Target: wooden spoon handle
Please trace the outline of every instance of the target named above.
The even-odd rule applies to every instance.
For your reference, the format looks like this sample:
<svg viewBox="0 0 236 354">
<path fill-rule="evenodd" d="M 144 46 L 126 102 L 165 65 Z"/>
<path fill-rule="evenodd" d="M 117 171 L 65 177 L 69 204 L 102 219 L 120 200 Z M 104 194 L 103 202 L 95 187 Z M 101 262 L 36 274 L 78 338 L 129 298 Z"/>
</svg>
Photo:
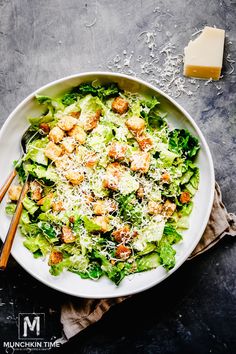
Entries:
<svg viewBox="0 0 236 354">
<path fill-rule="evenodd" d="M 17 203 L 16 209 L 10 224 L 8 232 L 1 251 L 0 260 L 0 269 L 3 270 L 5 269 L 8 261 L 14 238 L 17 228 L 21 215 L 23 207 L 23 206 L 22 202 L 28 190 L 29 186 L 28 181 L 28 177 L 27 179 L 23 186 L 20 197 Z"/>
<path fill-rule="evenodd" d="M 10 186 L 17 173 L 15 169 L 14 169 L 8 177 L 3 186 L 1 187 L 0 192 L 0 202 L 1 202 Z"/>
</svg>

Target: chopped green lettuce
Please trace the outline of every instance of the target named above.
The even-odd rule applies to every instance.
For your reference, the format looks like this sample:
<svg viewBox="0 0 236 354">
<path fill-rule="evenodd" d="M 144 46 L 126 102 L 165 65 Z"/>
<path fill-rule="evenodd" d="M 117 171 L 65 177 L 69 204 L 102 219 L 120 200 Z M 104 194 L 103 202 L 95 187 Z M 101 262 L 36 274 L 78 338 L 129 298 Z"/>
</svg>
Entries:
<svg viewBox="0 0 236 354">
<path fill-rule="evenodd" d="M 50 243 L 54 243 L 58 241 L 58 237 L 54 227 L 49 223 L 47 222 L 40 221 L 38 224 L 39 229 L 40 229 L 45 237 Z"/>
<path fill-rule="evenodd" d="M 142 256 L 144 257 L 139 258 L 136 260 L 137 266 L 137 271 L 140 272 L 156 268 L 160 265 L 160 257 L 156 252 L 152 252 L 152 253 Z"/>
<path fill-rule="evenodd" d="M 28 197 L 26 196 L 23 200 L 23 202 L 22 202 L 25 208 L 29 213 L 29 214 L 33 215 L 38 209 L 38 208 L 37 204 Z"/>
<path fill-rule="evenodd" d="M 175 266 L 175 245 L 182 240 L 181 231 L 189 227 L 189 216 L 193 207 L 192 196 L 196 193 L 199 183 L 199 170 L 194 160 L 200 147 L 198 140 L 185 129 L 175 129 L 171 131 L 161 104 L 158 98 L 120 90 L 116 83 L 103 85 L 98 79 L 77 86 L 55 98 L 42 95 L 36 95 L 37 102 L 43 107 L 44 113 L 29 118 L 30 126 L 23 138 L 27 149 L 22 159 L 14 163 L 21 185 L 29 175 L 29 180 L 40 183 L 40 199 L 45 198 L 39 204 L 33 190 L 38 184 L 32 185 L 23 202 L 23 210 L 19 224 L 25 247 L 30 250 L 35 258 L 44 257 L 54 251 L 61 252 L 62 258 L 54 259 L 60 263 L 50 265 L 50 273 L 56 277 L 65 270 L 75 273 L 84 279 L 96 280 L 104 275 L 117 285 L 129 274 L 150 270 L 162 265 L 167 271 Z M 54 142 L 63 149 L 58 152 L 66 163 L 61 166 L 46 157 L 45 149 L 49 141 L 48 134 L 40 123 L 47 123 L 49 129 L 59 126 L 63 117 L 68 125 L 80 127 L 85 130 L 64 130 L 62 138 L 75 145 L 71 153 L 66 150 L 61 141 Z M 133 154 L 142 151 L 143 147 L 138 138 L 139 133 L 151 138 L 152 144 L 149 150 L 150 160 L 148 171 L 144 173 L 146 155 L 140 155 L 139 167 L 134 168 Z M 110 157 L 109 151 L 111 142 L 121 142 L 127 147 L 124 159 L 115 159 Z M 84 179 L 79 185 L 70 178 L 71 172 L 83 173 Z M 12 215 L 16 206 L 15 201 L 6 205 L 6 213 Z M 132 117 L 131 123 L 145 126 L 143 133 L 136 127 L 131 128 L 126 121 Z M 86 167 L 89 156 L 96 156 L 96 164 L 92 167 Z M 182 192 L 189 192 L 191 201 L 183 203 Z M 109 167 L 111 163 L 118 167 L 122 166 L 109 175 Z M 108 186 L 107 179 L 112 177 L 118 184 Z M 119 115 L 115 107 L 119 102 L 121 110 Z M 80 143 L 80 134 L 86 136 L 85 141 Z M 87 125 L 96 121 L 92 130 Z M 49 265 L 54 261 L 51 255 Z M 116 96 L 121 99 L 115 101 Z M 100 226 L 104 223 L 107 227 Z"/>
<path fill-rule="evenodd" d="M 175 129 L 169 133 L 169 147 L 173 152 L 180 153 L 186 156 L 187 158 L 192 159 L 197 153 L 200 147 L 198 139 L 190 134 L 186 129 Z"/>
<path fill-rule="evenodd" d="M 86 216 L 83 216 L 82 219 L 83 220 L 85 229 L 89 232 L 99 231 L 101 230 L 101 226 L 97 225 L 94 221 L 90 219 Z"/>
<path fill-rule="evenodd" d="M 30 251 L 34 253 L 39 250 L 40 250 L 42 255 L 44 256 L 48 254 L 50 250 L 51 247 L 49 242 L 47 241 L 43 235 L 40 234 L 35 237 L 27 237 L 23 243 L 25 247 L 29 249 Z"/>
<path fill-rule="evenodd" d="M 7 215 L 11 216 L 15 213 L 16 205 L 15 203 L 8 203 L 5 208 L 5 211 Z"/>
</svg>

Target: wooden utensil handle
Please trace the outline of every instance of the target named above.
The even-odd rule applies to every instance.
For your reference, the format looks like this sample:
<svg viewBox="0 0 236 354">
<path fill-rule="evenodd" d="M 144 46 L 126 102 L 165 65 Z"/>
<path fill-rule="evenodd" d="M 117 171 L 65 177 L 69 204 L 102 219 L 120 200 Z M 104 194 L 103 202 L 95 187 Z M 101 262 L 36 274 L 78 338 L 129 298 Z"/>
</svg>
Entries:
<svg viewBox="0 0 236 354">
<path fill-rule="evenodd" d="M 17 228 L 21 215 L 23 207 L 22 202 L 27 192 L 29 187 L 28 182 L 28 178 L 23 186 L 20 197 L 17 204 L 16 209 L 11 222 L 8 232 L 1 251 L 0 260 L 0 269 L 3 270 L 5 269 L 8 261 L 14 238 Z"/>
<path fill-rule="evenodd" d="M 0 192 L 0 202 L 1 202 L 10 186 L 17 173 L 15 169 L 14 169 L 8 177 L 3 186 L 1 187 Z"/>
</svg>

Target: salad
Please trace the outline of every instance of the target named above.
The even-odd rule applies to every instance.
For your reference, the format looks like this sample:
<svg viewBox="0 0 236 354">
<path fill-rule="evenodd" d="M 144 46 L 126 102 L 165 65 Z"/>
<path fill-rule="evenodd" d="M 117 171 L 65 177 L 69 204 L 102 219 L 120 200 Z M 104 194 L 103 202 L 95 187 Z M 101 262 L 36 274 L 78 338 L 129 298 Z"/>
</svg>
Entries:
<svg viewBox="0 0 236 354">
<path fill-rule="evenodd" d="M 199 180 L 199 170 L 194 162 L 199 148 L 199 141 L 186 130 L 170 128 L 166 119 L 167 113 L 163 111 L 157 97 L 144 96 L 140 94 L 123 91 L 114 83 L 102 85 L 97 81 L 84 83 L 59 97 L 37 96 L 36 99 L 43 108 L 42 116 L 29 118 L 31 132 L 23 158 L 15 163 L 19 179 L 19 185 L 12 186 L 9 191 L 10 202 L 6 205 L 6 213 L 13 214 L 26 176 L 30 176 L 30 188 L 23 202 L 23 211 L 19 226 L 24 239 L 24 245 L 36 258 L 43 257 L 48 260 L 50 274 L 57 276 L 65 269 L 75 273 L 81 277 L 96 280 L 105 275 L 117 285 L 129 274 L 146 271 L 162 266 L 168 271 L 175 266 L 175 250 L 173 246 L 182 240 L 181 232 L 189 227 L 188 219 L 193 207 L 192 199 L 198 188 Z"/>
</svg>

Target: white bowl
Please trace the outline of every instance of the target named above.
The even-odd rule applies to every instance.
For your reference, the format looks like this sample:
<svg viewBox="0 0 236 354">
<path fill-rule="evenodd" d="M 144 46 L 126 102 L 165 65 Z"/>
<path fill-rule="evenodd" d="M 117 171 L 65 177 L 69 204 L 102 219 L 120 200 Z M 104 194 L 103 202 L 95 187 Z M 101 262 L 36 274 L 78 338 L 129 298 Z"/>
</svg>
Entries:
<svg viewBox="0 0 236 354">
<path fill-rule="evenodd" d="M 23 100 L 10 115 L 3 126 L 0 133 L 0 145 L 1 149 L 0 160 L 0 184 L 2 185 L 13 167 L 12 162 L 21 156 L 20 143 L 21 136 L 28 126 L 27 117 L 37 115 L 42 110 L 33 98 L 37 94 L 42 94 L 50 96 L 56 96 L 69 89 L 82 83 L 98 79 L 102 82 L 117 82 L 120 87 L 129 91 L 145 93 L 158 96 L 164 108 L 168 113 L 168 121 L 175 127 L 186 128 L 199 139 L 201 147 L 197 160 L 200 171 L 200 182 L 199 189 L 194 199 L 194 207 L 190 219 L 190 227 L 184 234 L 183 241 L 176 246 L 176 265 L 169 273 L 160 266 L 157 269 L 132 275 L 125 278 L 118 287 L 105 277 L 95 281 L 82 279 L 77 275 L 67 271 L 57 277 L 50 275 L 47 263 L 41 259 L 34 259 L 32 255 L 23 245 L 23 237 L 17 231 L 12 250 L 12 255 L 19 264 L 34 277 L 43 283 L 59 291 L 76 296 L 88 298 L 107 298 L 127 295 L 139 292 L 149 288 L 161 282 L 178 269 L 189 256 L 199 241 L 207 224 L 212 206 L 214 193 L 214 171 L 212 159 L 208 146 L 199 128 L 189 114 L 177 103 L 171 98 L 155 87 L 141 80 L 126 75 L 103 72 L 93 72 L 70 76 L 50 83 L 36 91 Z M 6 196 L 0 207 L 1 237 L 4 241 L 11 219 L 5 214 Z"/>
</svg>

